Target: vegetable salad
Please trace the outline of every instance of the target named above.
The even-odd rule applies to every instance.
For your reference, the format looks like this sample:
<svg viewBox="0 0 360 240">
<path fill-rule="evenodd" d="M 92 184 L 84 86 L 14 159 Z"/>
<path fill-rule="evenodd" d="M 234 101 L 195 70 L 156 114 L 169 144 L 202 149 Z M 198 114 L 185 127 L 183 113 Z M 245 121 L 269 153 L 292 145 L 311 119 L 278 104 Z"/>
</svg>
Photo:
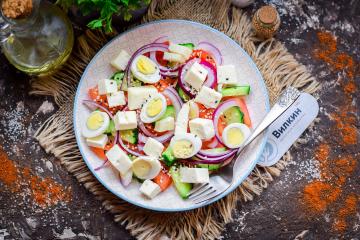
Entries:
<svg viewBox="0 0 360 240">
<path fill-rule="evenodd" d="M 91 150 L 103 161 L 94 171 L 99 171 L 111 164 L 118 173 L 121 183 L 125 187 L 135 180 L 141 182 L 140 190 L 146 198 L 153 198 L 173 185 L 181 197 L 186 199 L 194 184 L 209 182 L 210 174 L 229 163 L 251 133 L 251 122 L 246 103 L 246 96 L 250 94 L 250 86 L 241 84 L 238 79 L 235 65 L 224 65 L 221 53 L 217 47 L 208 42 L 201 42 L 196 45 L 192 43 L 174 43 L 164 35 L 153 42 L 143 46 L 131 55 L 123 49 L 109 62 L 114 69 L 114 74 L 107 79 L 99 79 L 98 84 L 88 90 L 88 98 L 82 101 L 91 111 L 82 125 L 82 134 Z"/>
</svg>

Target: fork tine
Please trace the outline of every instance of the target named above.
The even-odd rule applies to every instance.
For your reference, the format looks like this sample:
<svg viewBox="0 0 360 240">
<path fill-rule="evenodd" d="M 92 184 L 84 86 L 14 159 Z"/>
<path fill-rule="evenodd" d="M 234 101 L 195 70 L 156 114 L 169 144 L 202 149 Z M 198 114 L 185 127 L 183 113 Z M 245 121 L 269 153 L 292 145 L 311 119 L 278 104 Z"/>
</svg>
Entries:
<svg viewBox="0 0 360 240">
<path fill-rule="evenodd" d="M 209 191 L 203 192 L 203 193 L 199 195 L 194 199 L 193 198 L 193 202 L 197 203 L 198 201 L 204 198 L 205 198 L 210 195 L 216 193 L 217 190 L 212 188 L 211 188 L 207 190 L 211 190 Z"/>
<path fill-rule="evenodd" d="M 196 193 L 204 187 L 207 187 L 205 186 L 209 185 L 209 183 L 202 183 L 204 184 L 200 184 L 198 185 L 189 192 L 188 197 L 189 197 Z"/>
<path fill-rule="evenodd" d="M 214 188 L 210 185 L 206 186 L 208 187 L 204 187 L 199 191 L 195 194 L 193 194 L 193 195 L 189 197 L 189 199 L 193 199 L 198 197 L 202 195 L 208 191 L 209 190 L 213 189 Z"/>
<path fill-rule="evenodd" d="M 198 204 L 206 202 L 214 198 L 215 198 L 227 190 L 229 188 L 224 189 L 223 191 L 217 192 L 216 191 L 208 194 L 206 196 L 208 197 L 204 199 L 205 198 L 200 198 L 200 201 L 196 201 L 195 204 Z M 211 194 L 214 193 L 216 194 Z M 212 196 L 209 196 L 210 195 Z"/>
</svg>

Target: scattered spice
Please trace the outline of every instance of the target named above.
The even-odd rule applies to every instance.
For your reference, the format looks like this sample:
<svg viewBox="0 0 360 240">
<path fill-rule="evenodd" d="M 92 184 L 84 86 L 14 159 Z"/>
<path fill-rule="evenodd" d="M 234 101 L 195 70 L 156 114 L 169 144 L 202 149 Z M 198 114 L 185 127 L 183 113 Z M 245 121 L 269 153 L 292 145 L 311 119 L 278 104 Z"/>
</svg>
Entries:
<svg viewBox="0 0 360 240">
<path fill-rule="evenodd" d="M 3 0 L 2 3 L 2 10 L 4 15 L 9 18 L 15 19 L 24 18 L 30 15 L 32 11 L 33 7 L 33 3 L 32 0 Z"/>
<path fill-rule="evenodd" d="M 0 182 L 1 182 L 5 185 L 13 192 L 18 191 L 19 187 L 16 183 L 17 178 L 18 180 L 18 175 L 19 173 L 17 168 L 13 161 L 9 160 L 7 155 L 5 152 L 0 149 Z"/>
<path fill-rule="evenodd" d="M 330 146 L 324 142 L 317 147 L 315 154 L 315 158 L 319 161 L 320 165 L 321 173 L 321 178 L 326 179 L 328 179 L 330 176 L 329 170 L 327 166 L 328 166 L 328 161 L 330 153 Z"/>
<path fill-rule="evenodd" d="M 28 193 L 29 197 L 33 200 L 36 205 L 43 208 L 49 207 L 57 204 L 61 202 L 67 202 L 71 200 L 71 188 L 66 188 L 61 185 L 57 183 L 51 178 L 42 178 L 38 176 L 33 174 L 29 168 L 27 167 L 22 168 L 17 166 L 12 160 L 8 158 L 7 154 L 0 148 L 0 181 L 5 187 L 7 189 L 14 193 L 20 192 Z"/>
<path fill-rule="evenodd" d="M 339 143 L 344 146 L 349 145 L 353 145 L 357 143 L 357 134 L 356 119 L 353 113 L 345 111 L 340 113 L 331 114 L 332 117 L 335 122 L 335 125 L 338 131 L 337 131 L 340 135 L 342 139 L 343 140 Z"/>
<path fill-rule="evenodd" d="M 330 184 L 324 182 L 318 181 L 314 181 L 304 187 L 304 199 L 303 199 L 311 208 L 311 212 L 314 213 L 321 213 L 325 211 L 331 203 L 332 203 L 337 200 L 340 195 L 341 191 L 341 189 L 337 187 L 335 187 Z"/>
<path fill-rule="evenodd" d="M 319 41 L 319 45 L 314 52 L 314 57 L 327 63 L 331 70 L 338 73 L 343 73 L 343 77 L 340 81 L 340 88 L 343 93 L 343 97 L 337 107 L 342 111 L 331 115 L 331 120 L 335 122 L 329 134 L 335 137 L 330 140 L 325 139 L 315 150 L 314 156 L 319 162 L 319 166 L 321 174 L 320 179 L 311 182 L 304 187 L 303 194 L 301 199 L 308 212 L 312 215 L 322 214 L 329 209 L 336 209 L 332 213 L 334 218 L 333 227 L 333 231 L 341 232 L 346 230 L 348 218 L 356 213 L 357 206 L 359 201 L 358 197 L 355 193 L 346 194 L 345 188 L 347 179 L 352 175 L 357 166 L 357 161 L 352 155 L 340 156 L 336 156 L 336 149 L 340 152 L 347 148 L 357 144 L 358 140 L 356 122 L 356 110 L 352 103 L 357 87 L 354 79 L 357 74 L 354 60 L 350 55 L 337 51 L 337 40 L 330 32 L 319 32 L 317 35 Z"/>
<path fill-rule="evenodd" d="M 337 212 L 337 216 L 338 216 L 333 225 L 333 228 L 338 231 L 342 231 L 346 230 L 347 225 L 346 218 L 350 215 L 355 214 L 357 210 L 357 204 L 358 200 L 356 195 L 353 193 L 349 195 L 348 195 L 345 201 L 344 207 L 343 207 Z"/>
</svg>

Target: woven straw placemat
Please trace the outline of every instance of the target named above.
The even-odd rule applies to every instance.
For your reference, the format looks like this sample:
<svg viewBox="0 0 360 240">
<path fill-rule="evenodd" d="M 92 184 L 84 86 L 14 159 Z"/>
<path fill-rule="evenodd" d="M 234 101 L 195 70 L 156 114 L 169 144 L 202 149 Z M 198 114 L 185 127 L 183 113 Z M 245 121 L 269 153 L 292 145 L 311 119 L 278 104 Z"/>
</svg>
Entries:
<svg viewBox="0 0 360 240">
<path fill-rule="evenodd" d="M 95 178 L 85 164 L 78 149 L 73 130 L 73 103 L 77 85 L 84 70 L 89 62 L 95 54 L 109 39 L 99 32 L 87 31 L 84 35 L 78 38 L 71 57 L 62 69 L 54 75 L 46 78 L 32 80 L 32 94 L 53 96 L 59 107 L 58 111 L 53 115 L 40 127 L 35 136 L 46 152 L 54 154 L 58 158 L 68 171 L 74 175 L 89 191 L 93 193 L 114 216 L 115 221 L 126 227 L 132 235 L 140 239 L 157 239 L 164 235 L 174 239 L 214 239 L 219 237 L 225 224 L 231 221 L 232 211 L 240 199 L 242 203 L 252 200 L 254 195 L 260 195 L 263 189 L 268 187 L 274 176 L 278 176 L 291 158 L 289 151 L 276 165 L 269 167 L 263 167 L 257 166 L 239 188 L 221 200 L 209 206 L 187 212 L 175 213 L 159 213 L 140 208 L 123 201 L 106 190 Z M 271 104 L 286 86 L 292 86 L 309 93 L 313 93 L 319 89 L 319 85 L 303 65 L 299 64 L 283 45 L 274 39 L 261 42 L 254 34 L 249 17 L 239 9 L 231 6 L 230 1 L 216 0 L 204 0 L 200 1 L 184 0 L 154 0 L 144 18 L 145 22 L 160 19 L 185 19 L 204 23 L 223 32 L 239 43 L 254 60 L 262 74 L 268 89 Z"/>
</svg>

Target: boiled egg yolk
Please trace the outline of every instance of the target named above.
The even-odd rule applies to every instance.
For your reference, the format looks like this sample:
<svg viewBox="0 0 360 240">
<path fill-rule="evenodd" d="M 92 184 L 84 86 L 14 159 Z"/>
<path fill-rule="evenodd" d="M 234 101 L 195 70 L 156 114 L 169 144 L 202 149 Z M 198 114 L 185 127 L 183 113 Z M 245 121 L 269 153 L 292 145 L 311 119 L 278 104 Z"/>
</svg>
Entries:
<svg viewBox="0 0 360 240">
<path fill-rule="evenodd" d="M 146 112 L 148 116 L 153 117 L 157 115 L 162 111 L 163 107 L 163 103 L 161 99 L 157 98 L 150 101 L 147 106 Z"/>
<path fill-rule="evenodd" d="M 137 69 L 142 73 L 146 75 L 154 74 L 156 70 L 156 66 L 155 65 L 151 60 L 144 56 L 140 56 L 138 59 L 137 64 Z"/>
<path fill-rule="evenodd" d="M 233 129 L 229 129 L 229 131 L 227 133 L 227 138 L 228 144 L 235 146 L 239 146 L 244 140 L 244 136 L 242 132 L 239 128 L 231 128 Z"/>
<path fill-rule="evenodd" d="M 173 153 L 176 158 L 186 158 L 186 157 L 191 155 L 192 154 L 194 149 L 193 145 L 190 141 L 186 140 L 179 140 L 175 142 L 172 147 Z"/>
<path fill-rule="evenodd" d="M 95 130 L 100 128 L 104 123 L 104 119 L 101 113 L 99 112 L 95 112 L 91 114 L 87 120 L 87 127 L 91 130 Z"/>
<path fill-rule="evenodd" d="M 148 161 L 142 160 L 138 160 L 140 161 L 134 161 L 132 167 L 135 174 L 137 176 L 141 178 L 145 177 L 150 171 L 152 167 L 150 163 Z"/>
</svg>

